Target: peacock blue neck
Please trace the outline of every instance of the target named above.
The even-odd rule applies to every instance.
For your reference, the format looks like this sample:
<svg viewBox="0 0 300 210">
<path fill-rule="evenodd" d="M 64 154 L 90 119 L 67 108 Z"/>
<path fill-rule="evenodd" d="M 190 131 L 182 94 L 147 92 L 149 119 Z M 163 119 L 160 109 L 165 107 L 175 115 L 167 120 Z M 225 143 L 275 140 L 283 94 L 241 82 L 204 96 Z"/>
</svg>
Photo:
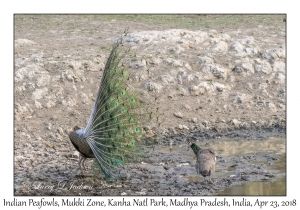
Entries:
<svg viewBox="0 0 300 210">
<path fill-rule="evenodd" d="M 194 143 L 192 143 L 191 147 L 195 154 L 197 155 L 198 151 L 202 149 L 200 147 Z"/>
</svg>

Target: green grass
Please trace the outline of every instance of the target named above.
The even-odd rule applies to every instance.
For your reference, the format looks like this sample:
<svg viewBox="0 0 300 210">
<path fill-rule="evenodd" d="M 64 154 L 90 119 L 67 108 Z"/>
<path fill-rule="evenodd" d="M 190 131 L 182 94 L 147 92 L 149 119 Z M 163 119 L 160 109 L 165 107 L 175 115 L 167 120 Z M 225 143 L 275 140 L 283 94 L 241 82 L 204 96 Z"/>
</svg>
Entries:
<svg viewBox="0 0 300 210">
<path fill-rule="evenodd" d="M 229 27 L 256 27 L 257 25 L 274 26 L 283 26 L 286 24 L 282 21 L 285 16 L 284 14 L 270 15 L 243 15 L 239 14 L 237 15 L 231 14 L 227 15 L 199 14 L 162 15 L 148 14 L 128 14 L 124 15 L 108 14 L 101 14 L 97 15 L 14 15 L 15 23 L 25 22 L 25 21 L 29 24 L 33 24 L 46 22 L 49 23 L 49 26 L 43 24 L 43 27 L 52 27 L 56 24 L 64 23 L 61 19 L 66 20 L 72 20 L 68 24 L 69 29 L 76 27 L 78 22 L 83 22 L 88 24 L 91 21 L 118 22 L 128 22 L 145 23 L 151 25 L 156 25 L 169 28 L 195 29 L 199 29 L 204 27 L 208 28 Z M 29 20 L 36 20 L 34 21 L 27 21 Z"/>
<path fill-rule="evenodd" d="M 194 29 L 200 27 L 205 27 L 210 28 L 218 26 L 230 27 L 243 26 L 271 25 L 284 25 L 283 18 L 286 16 L 281 14 L 279 15 L 213 15 L 199 14 L 191 15 L 193 14 L 181 15 L 147 15 L 140 14 L 134 15 L 87 15 L 90 19 L 106 21 L 126 21 L 141 22 L 156 25 L 167 25 L 176 28 L 181 28 Z"/>
</svg>

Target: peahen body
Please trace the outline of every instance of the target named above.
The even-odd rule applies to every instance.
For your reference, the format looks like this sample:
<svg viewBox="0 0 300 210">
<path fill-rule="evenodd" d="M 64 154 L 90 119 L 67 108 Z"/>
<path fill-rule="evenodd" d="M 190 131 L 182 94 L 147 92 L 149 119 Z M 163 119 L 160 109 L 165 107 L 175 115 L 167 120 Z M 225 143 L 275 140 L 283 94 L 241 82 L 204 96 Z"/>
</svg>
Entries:
<svg viewBox="0 0 300 210">
<path fill-rule="evenodd" d="M 141 156 L 143 152 L 139 144 L 139 139 L 142 133 L 141 125 L 142 113 L 142 104 L 133 93 L 128 86 L 129 78 L 129 74 L 124 67 L 120 65 L 121 57 L 128 52 L 123 51 L 120 39 L 114 45 L 106 64 L 91 115 L 85 129 L 82 129 L 77 126 L 69 133 L 69 137 L 76 150 L 80 153 L 79 166 L 81 170 L 85 170 L 84 162 L 86 158 L 96 158 L 99 167 L 106 177 L 115 179 L 119 177 L 120 171 L 124 164 L 137 161 Z M 148 119 L 143 119 L 144 121 Z"/>
<path fill-rule="evenodd" d="M 189 142 L 189 144 L 191 147 L 197 158 L 196 166 L 196 170 L 198 174 L 201 174 L 204 178 L 205 179 L 206 177 L 210 177 L 212 172 L 215 172 L 216 158 L 215 153 L 213 149 L 202 149 L 197 145 L 194 143 Z"/>
</svg>

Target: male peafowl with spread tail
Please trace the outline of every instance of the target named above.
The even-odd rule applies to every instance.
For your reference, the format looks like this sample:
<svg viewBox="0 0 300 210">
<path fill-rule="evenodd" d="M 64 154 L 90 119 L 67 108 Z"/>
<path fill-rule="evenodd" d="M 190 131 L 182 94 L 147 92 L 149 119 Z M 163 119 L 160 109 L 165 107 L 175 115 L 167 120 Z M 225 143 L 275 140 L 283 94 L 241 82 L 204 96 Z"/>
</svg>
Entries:
<svg viewBox="0 0 300 210">
<path fill-rule="evenodd" d="M 194 143 L 189 142 L 189 144 L 197 157 L 196 168 L 197 174 L 201 174 L 204 178 L 204 179 L 208 176 L 211 181 L 210 177 L 212 172 L 215 172 L 216 158 L 215 153 L 213 149 L 202 149 L 197 145 Z"/>
<path fill-rule="evenodd" d="M 107 178 L 118 179 L 121 169 L 124 164 L 138 161 L 142 154 L 145 147 L 141 145 L 139 140 L 142 134 L 141 120 L 147 121 L 146 115 L 142 114 L 142 104 L 128 86 L 129 78 L 129 74 L 120 62 L 123 55 L 129 52 L 122 49 L 122 36 L 113 46 L 105 67 L 92 112 L 86 127 L 82 129 L 77 126 L 69 133 L 69 137 L 76 150 L 80 153 L 79 165 L 80 169 L 85 171 L 85 162 L 86 158 L 96 158 L 98 165 Z"/>
</svg>

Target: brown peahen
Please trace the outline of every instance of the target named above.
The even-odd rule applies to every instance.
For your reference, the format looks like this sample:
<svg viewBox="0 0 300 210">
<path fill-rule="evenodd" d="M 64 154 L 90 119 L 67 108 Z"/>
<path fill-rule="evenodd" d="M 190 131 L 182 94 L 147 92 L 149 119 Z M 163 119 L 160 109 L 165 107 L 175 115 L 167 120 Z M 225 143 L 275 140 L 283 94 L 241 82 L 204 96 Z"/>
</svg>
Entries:
<svg viewBox="0 0 300 210">
<path fill-rule="evenodd" d="M 146 114 L 143 114 L 143 103 L 129 87 L 130 76 L 125 67 L 121 63 L 121 59 L 129 52 L 123 50 L 122 37 L 114 44 L 105 66 L 105 67 L 92 112 L 86 127 L 82 129 L 77 126 L 69 133 L 69 137 L 76 150 L 80 153 L 79 166 L 81 170 L 85 170 L 85 162 L 86 158 L 96 158 L 96 163 L 107 178 L 117 179 L 123 166 L 127 163 L 139 161 L 142 156 L 145 146 L 141 144 L 140 140 L 143 132 L 141 127 L 142 123 L 148 121 Z"/>
<path fill-rule="evenodd" d="M 204 177 L 204 180 L 206 180 L 205 178 L 209 176 L 209 180 L 211 180 L 210 177 L 212 172 L 215 172 L 216 158 L 215 153 L 213 149 L 202 149 L 197 145 L 194 143 L 189 142 L 189 144 L 191 147 L 197 158 L 196 164 L 195 168 L 196 167 L 197 174 L 201 174 Z"/>
</svg>

